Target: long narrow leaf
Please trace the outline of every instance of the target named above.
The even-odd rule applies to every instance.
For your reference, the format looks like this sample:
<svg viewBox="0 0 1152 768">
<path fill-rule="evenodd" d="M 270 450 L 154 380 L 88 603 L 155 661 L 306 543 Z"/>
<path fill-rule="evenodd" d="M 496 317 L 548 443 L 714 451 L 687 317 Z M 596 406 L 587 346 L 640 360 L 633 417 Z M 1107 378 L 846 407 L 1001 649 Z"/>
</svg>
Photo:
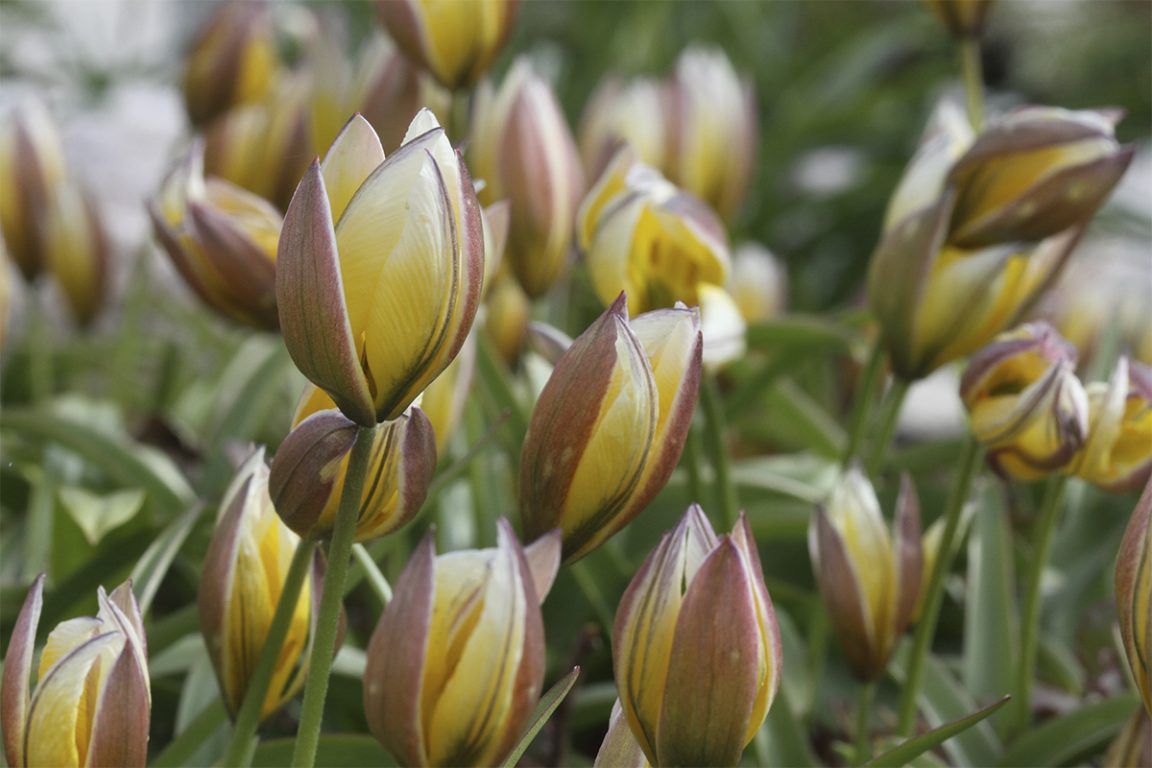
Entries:
<svg viewBox="0 0 1152 768">
<path fill-rule="evenodd" d="M 133 569 L 131 575 L 142 615 L 147 613 L 152 601 L 172 562 L 193 528 L 203 509 L 203 504 L 196 503 L 171 522 L 142 555 Z"/>
<path fill-rule="evenodd" d="M 897 768 L 907 764 L 929 750 L 976 725 L 1000 709 L 1010 700 L 1010 696 L 1004 696 L 1002 699 L 967 716 L 951 722 L 904 742 L 893 749 L 875 758 L 866 765 L 878 768 Z"/>
<path fill-rule="evenodd" d="M 1002 766 L 1036 765 L 1059 766 L 1101 748 L 1117 734 L 1139 704 L 1135 695 L 1125 695 L 1082 707 L 1063 716 L 1047 722 L 1025 733 L 1011 745 L 999 761 Z"/>
<path fill-rule="evenodd" d="M 1005 681 L 1011 680 L 1016 652 L 1015 609 L 1013 598 L 1011 535 L 1006 517 L 1002 512 L 996 492 L 991 486 L 983 493 L 976 515 L 975 529 L 969 543 L 969 599 L 965 611 L 963 667 L 962 676 L 965 686 L 974 698 L 981 700 L 1005 694 L 1009 687 Z"/>
<path fill-rule="evenodd" d="M 562 678 L 542 697 L 533 714 L 529 727 L 515 747 L 502 764 L 503 768 L 514 768 L 537 734 L 543 727 L 556 709 L 573 687 L 580 673 L 580 667 L 574 667 L 567 675 Z"/>
</svg>

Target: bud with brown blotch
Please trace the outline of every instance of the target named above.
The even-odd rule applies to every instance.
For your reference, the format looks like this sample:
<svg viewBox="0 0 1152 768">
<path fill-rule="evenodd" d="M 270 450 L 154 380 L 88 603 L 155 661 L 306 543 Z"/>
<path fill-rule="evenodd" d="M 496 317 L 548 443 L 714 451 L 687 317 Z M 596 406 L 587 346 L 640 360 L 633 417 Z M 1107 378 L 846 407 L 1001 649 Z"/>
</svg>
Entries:
<svg viewBox="0 0 1152 768">
<path fill-rule="evenodd" d="M 1121 492 L 1134 490 L 1144 485 L 1152 474 L 1152 368 L 1136 361 L 1121 357 L 1108 382 L 1093 382 L 1086 387 L 1088 402 L 1088 425 L 1087 438 L 1083 448 L 1068 467 L 1069 472 L 1109 491 Z"/>
<path fill-rule="evenodd" d="M 1116 601 L 1122 639 L 1134 681 L 1140 694 L 1146 711 L 1152 716 L 1152 600 L 1152 480 L 1149 480 L 1133 512 L 1120 546 L 1115 575 Z"/>
<path fill-rule="evenodd" d="M 62 146 L 56 126 L 46 108 L 38 101 L 33 100 L 21 104 L 12 110 L 0 127 L 0 228 L 10 256 L 27 280 L 32 280 L 46 268 L 41 230 L 41 213 L 53 197 L 55 189 L 64 181 L 66 173 Z"/>
</svg>

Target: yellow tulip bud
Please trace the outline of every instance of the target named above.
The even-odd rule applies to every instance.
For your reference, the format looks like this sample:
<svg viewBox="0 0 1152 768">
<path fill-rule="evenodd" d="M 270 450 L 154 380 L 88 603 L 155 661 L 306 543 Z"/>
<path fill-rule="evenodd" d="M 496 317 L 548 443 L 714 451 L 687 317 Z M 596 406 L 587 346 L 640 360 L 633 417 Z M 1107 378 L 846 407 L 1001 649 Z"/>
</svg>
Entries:
<svg viewBox="0 0 1152 768">
<path fill-rule="evenodd" d="M 484 327 L 501 359 L 510 367 L 514 367 L 520 359 L 524 344 L 531 312 L 531 302 L 515 278 L 502 271 L 497 277 L 486 299 L 486 309 Z"/>
<path fill-rule="evenodd" d="M 43 604 L 44 575 L 37 577 L 17 618 L 4 663 L 0 699 L 0 713 L 7 766 L 50 766 L 64 768 L 107 765 L 142 766 L 146 765 L 151 699 L 143 621 L 129 581 L 107 595 L 102 588 L 97 589 L 98 615 L 67 620 L 51 631 L 41 652 L 35 689 L 30 690 L 35 638 Z"/>
<path fill-rule="evenodd" d="M 193 125 L 204 125 L 236 106 L 257 101 L 266 95 L 270 89 L 278 66 L 275 37 L 269 6 L 263 2 L 244 2 L 234 0 L 223 4 L 196 38 L 188 55 L 183 78 L 183 88 L 186 108 Z"/>
<path fill-rule="evenodd" d="M 9 254 L 27 280 L 32 280 L 46 268 L 40 224 L 42 213 L 65 177 L 65 163 L 60 139 L 55 125 L 46 108 L 39 101 L 27 101 L 15 108 L 0 126 L 0 230 L 6 243 Z"/>
<path fill-rule="evenodd" d="M 525 535 L 533 539 L 556 527 L 563 531 L 565 561 L 577 560 L 613 535 L 640 513 L 667 481 L 680 456 L 689 427 L 699 385 L 701 351 L 700 322 L 696 312 L 682 307 L 648 313 L 628 322 L 622 295 L 559 359 L 535 406 L 520 456 L 520 514 Z"/>
<path fill-rule="evenodd" d="M 1115 586 L 1117 610 L 1124 647 L 1134 680 L 1139 691 L 1146 711 L 1152 715 L 1152 609 L 1152 480 L 1146 486 L 1127 527 L 1120 547 L 1115 576 Z"/>
<path fill-rule="evenodd" d="M 665 534 L 657 548 L 647 558 L 621 598 L 613 630 L 613 667 L 621 704 L 632 733 L 651 765 L 737 765 L 743 750 L 762 725 L 781 681 L 782 648 L 772 602 L 765 585 L 756 545 L 743 513 L 731 534 L 717 537 L 699 506 L 692 505 L 674 531 Z"/>
<path fill-rule="evenodd" d="M 925 5 L 930 9 L 956 38 L 978 37 L 981 33 L 994 0 L 924 0 Z"/>
<path fill-rule="evenodd" d="M 60 286 L 75 319 L 82 327 L 90 324 L 103 306 L 106 297 L 108 264 L 110 260 L 110 243 L 95 202 L 87 191 L 73 183 L 65 182 L 55 188 L 42 215 L 42 254 L 51 273 Z"/>
<path fill-rule="evenodd" d="M 590 179 L 599 177 L 622 146 L 631 146 L 639 162 L 652 167 L 663 167 L 667 155 L 667 128 L 662 119 L 653 119 L 666 113 L 666 89 L 662 83 L 648 78 L 640 78 L 625 82 L 609 78 L 601 81 L 585 108 L 579 129 L 579 141 L 582 161 Z"/>
<path fill-rule="evenodd" d="M 786 265 L 768 249 L 757 243 L 748 242 L 737 247 L 733 255 L 732 269 L 727 288 L 747 323 L 756 323 L 773 319 L 785 312 L 788 295 L 788 278 Z"/>
<path fill-rule="evenodd" d="M 371 732 L 403 766 L 459 766 L 500 764 L 518 740 L 542 691 L 545 649 L 540 604 L 559 564 L 555 534 L 536 547 L 535 556 L 522 549 L 508 522 L 499 520 L 495 549 L 458 551 L 436 557 L 433 536 L 425 536 L 395 585 L 395 597 L 385 610 L 369 643 L 364 678 L 364 710 Z"/>
<path fill-rule="evenodd" d="M 231 320 L 256 328 L 274 330 L 279 326 L 275 296 L 275 258 L 282 222 L 281 216 L 267 201 L 225 180 L 204 176 L 201 147 L 198 143 L 167 177 L 157 197 L 150 202 L 148 208 L 155 233 L 181 275 L 203 302 Z"/>
<path fill-rule="evenodd" d="M 469 152 L 478 176 L 488 183 L 481 196 L 485 202 L 506 198 L 509 204 L 508 264 L 528 296 L 541 297 L 567 270 L 577 210 L 586 187 L 573 138 L 550 86 L 535 73 L 527 59 L 519 59 L 496 92 L 487 84 L 478 91 L 473 128 L 473 139 Z"/>
<path fill-rule="evenodd" d="M 449 90 L 457 90 L 474 84 L 488 70 L 510 32 L 517 10 L 518 0 L 436 0 L 432 2 L 421 0 L 377 0 L 376 9 L 383 26 L 407 57 L 424 68 Z"/>
<path fill-rule="evenodd" d="M 1076 350 L 1045 323 L 1031 323 L 1003 334 L 972 357 L 961 381 L 961 397 L 969 413 L 971 430 L 975 438 L 987 447 L 989 463 L 999 472 L 1026 480 L 1033 480 L 1062 469 L 1084 444 L 1087 433 L 1088 399 L 1075 373 Z"/>
<path fill-rule="evenodd" d="M 1069 466 L 1068 471 L 1088 481 L 1111 491 L 1125 491 L 1137 489 L 1144 485 L 1152 473 L 1152 368 L 1122 357 L 1117 364 L 1108 383 L 1096 382 L 1087 385 L 1088 411 L 1087 438 L 1083 448 Z"/>
<path fill-rule="evenodd" d="M 363 117 L 355 116 L 336 140 L 322 164 L 313 163 L 302 180 L 286 216 L 278 250 L 277 293 L 280 320 L 286 346 L 301 372 L 330 395 L 347 417 L 364 426 L 397 418 L 455 357 L 468 334 L 477 310 L 483 276 L 484 242 L 479 206 L 466 168 L 430 112 L 417 115 L 401 148 L 386 160 L 378 138 Z"/>
<path fill-rule="evenodd" d="M 885 524 L 875 492 L 864 473 L 853 467 L 839 481 L 826 505 L 817 508 L 809 528 L 809 549 L 815 576 L 850 668 L 861 680 L 873 681 L 883 674 L 897 641 L 912 621 L 919 605 L 924 569 L 924 553 L 921 539 L 919 503 L 914 486 L 908 476 L 903 476 L 891 535 Z"/>
<path fill-rule="evenodd" d="M 218 523 L 205 558 L 198 599 L 201 629 L 217 676 L 225 705 L 234 716 L 242 705 L 254 669 L 265 642 L 299 538 L 278 519 L 269 494 L 269 473 L 262 449 L 254 452 L 241 467 L 222 500 Z M 319 560 L 315 562 L 306 587 L 301 590 L 261 708 L 261 718 L 271 715 L 300 689 L 306 675 L 313 600 L 318 598 L 322 573 Z"/>
</svg>

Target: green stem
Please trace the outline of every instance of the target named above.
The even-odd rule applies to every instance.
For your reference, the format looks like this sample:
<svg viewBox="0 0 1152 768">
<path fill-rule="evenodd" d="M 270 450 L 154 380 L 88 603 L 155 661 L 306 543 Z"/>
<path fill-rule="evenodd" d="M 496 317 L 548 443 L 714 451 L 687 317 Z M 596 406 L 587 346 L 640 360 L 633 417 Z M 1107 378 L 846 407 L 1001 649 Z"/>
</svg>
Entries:
<svg viewBox="0 0 1152 768">
<path fill-rule="evenodd" d="M 386 578 L 376 564 L 371 555 L 362 544 L 354 544 L 352 548 L 352 554 L 361 568 L 370 587 L 384 607 L 392 600 L 393 594 L 392 589 Z"/>
<path fill-rule="evenodd" d="M 979 38 L 973 35 L 965 38 L 961 43 L 962 68 L 967 110 L 969 121 L 974 130 L 979 130 L 983 121 L 983 77 Z"/>
<path fill-rule="evenodd" d="M 689 425 L 685 446 L 686 460 L 685 465 L 687 476 L 687 488 L 690 503 L 702 503 L 702 473 L 703 451 L 700 431 L 696 423 Z"/>
<path fill-rule="evenodd" d="M 864 372 L 860 388 L 857 390 L 854 404 L 848 443 L 842 457 L 842 467 L 847 468 L 858 452 L 869 412 L 880 380 L 885 356 L 882 344 L 877 340 L 873 344 Z"/>
<path fill-rule="evenodd" d="M 876 684 L 873 680 L 860 684 L 858 693 L 857 716 L 855 739 L 855 752 L 853 764 L 859 766 L 864 765 L 871 757 L 870 727 L 872 706 L 875 695 Z"/>
<path fill-rule="evenodd" d="M 462 147 L 466 145 L 470 129 L 470 111 L 472 90 L 461 88 L 451 94 L 449 124 L 450 138 L 454 147 Z"/>
<path fill-rule="evenodd" d="M 886 455 L 893 436 L 910 383 L 904 379 L 896 378 L 893 383 L 889 393 L 876 443 L 872 447 L 866 466 L 867 476 L 874 477 L 883 468 Z"/>
<path fill-rule="evenodd" d="M 1014 686 L 1015 732 L 1022 732 L 1029 724 L 1031 713 L 1031 689 L 1036 660 L 1042 590 L 1043 572 L 1048 560 L 1054 532 L 1061 508 L 1067 480 L 1066 476 L 1058 475 L 1049 480 L 1035 526 L 1035 545 L 1027 579 L 1022 616 L 1020 661 Z"/>
<path fill-rule="evenodd" d="M 718 500 L 718 517 L 721 528 L 725 531 L 733 530 L 739 508 L 739 502 L 735 485 L 733 481 L 730 464 L 724 437 L 725 423 L 719 394 L 715 380 L 705 373 L 701 378 L 700 387 L 701 403 L 704 409 L 705 423 L 703 439 L 713 467 Z"/>
<path fill-rule="evenodd" d="M 221 700 L 217 699 L 205 706 L 187 725 L 151 762 L 152 768 L 174 768 L 185 765 L 196 752 L 227 720 L 227 713 Z"/>
<path fill-rule="evenodd" d="M 315 545 L 313 541 L 305 539 L 298 543 L 288 570 L 265 641 L 248 683 L 242 704 L 238 712 L 224 761 L 224 765 L 244 767 L 249 764 L 255 743 L 254 737 L 260 722 L 263 707 L 281 649 L 293 619 L 300 594 L 312 565 Z"/>
<path fill-rule="evenodd" d="M 331 667 L 337 638 L 345 577 L 347 573 L 365 477 L 370 464 L 375 427 L 360 426 L 350 457 L 342 494 L 329 546 L 327 567 L 314 638 L 308 665 L 308 673 L 299 727 L 294 750 L 292 764 L 297 768 L 310 768 L 314 764 L 319 741 Z"/>
<path fill-rule="evenodd" d="M 956 548 L 956 536 L 971 486 L 984 457 L 984 449 L 973 439 L 968 439 L 960 462 L 961 468 L 951 492 L 945 512 L 945 524 L 938 553 L 923 596 L 923 609 L 916 626 L 907 664 L 907 672 L 901 698 L 897 733 L 902 736 L 910 736 L 914 725 L 917 699 L 925 661 L 936 627 L 943 598 L 944 579 L 951 567 Z"/>
<path fill-rule="evenodd" d="M 29 319 L 27 337 L 29 360 L 28 368 L 30 401 L 35 407 L 44 403 L 53 395 L 53 368 L 51 332 L 51 323 L 45 297 L 34 283 L 29 290 Z"/>
</svg>

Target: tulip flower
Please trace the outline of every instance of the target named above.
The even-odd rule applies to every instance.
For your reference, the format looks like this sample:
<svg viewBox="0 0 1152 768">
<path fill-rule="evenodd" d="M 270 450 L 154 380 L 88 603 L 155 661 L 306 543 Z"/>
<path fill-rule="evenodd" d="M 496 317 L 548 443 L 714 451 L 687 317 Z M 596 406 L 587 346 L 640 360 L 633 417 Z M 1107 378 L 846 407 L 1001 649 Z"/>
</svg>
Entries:
<svg viewBox="0 0 1152 768">
<path fill-rule="evenodd" d="M 717 537 L 700 507 L 693 504 L 673 531 L 665 534 L 641 567 L 620 600 L 613 631 L 613 668 L 622 707 L 633 734 L 652 765 L 735 765 L 765 719 L 781 680 L 782 650 L 773 605 L 765 585 L 755 542 L 743 513 L 731 534 Z"/>
<path fill-rule="evenodd" d="M 7 765 L 17 768 L 32 766 L 74 767 L 89 766 L 145 766 L 147 757 L 151 696 L 142 618 L 129 581 L 107 595 L 101 587 L 97 589 L 98 615 L 67 620 L 52 630 L 41 653 L 35 689 L 30 691 L 35 638 L 43 604 L 44 575 L 37 577 L 18 615 L 5 658 L 0 693 L 0 717 Z"/>
<path fill-rule="evenodd" d="M 994 0 L 924 0 L 925 5 L 930 9 L 955 37 L 960 38 L 978 37 L 981 33 Z"/>
<path fill-rule="evenodd" d="M 87 190 L 74 183 L 67 181 L 55 187 L 46 207 L 42 210 L 41 229 L 43 256 L 47 266 L 60 287 L 76 321 L 82 326 L 90 324 L 103 306 L 106 297 L 108 268 L 111 246 L 95 202 Z"/>
<path fill-rule="evenodd" d="M 601 81 L 585 107 L 579 130 L 579 143 L 582 161 L 590 178 L 598 178 L 622 146 L 629 145 L 640 163 L 653 167 L 663 167 L 667 154 L 667 128 L 662 120 L 653 118 L 667 113 L 665 104 L 667 89 L 663 83 L 649 78 L 639 78 L 625 82 L 610 78 Z"/>
<path fill-rule="evenodd" d="M 501 359 L 510 367 L 514 367 L 520 359 L 531 315 L 531 303 L 518 281 L 504 270 L 500 270 L 486 298 L 484 327 Z"/>
<path fill-rule="evenodd" d="M 1120 148 L 1113 139 L 1111 122 L 1105 114 L 1028 108 L 993 121 L 975 139 L 959 114 L 945 110 L 906 172 L 889 205 L 882 238 L 873 257 L 869 279 L 869 296 L 896 374 L 910 381 L 924 376 L 942 364 L 976 350 L 1009 325 L 1041 295 L 1064 264 L 1096 209 L 1114 186 L 1132 158 L 1132 148 Z"/>
<path fill-rule="evenodd" d="M 0 229 L 11 257 L 27 280 L 32 280 L 45 269 L 40 219 L 42 210 L 50 204 L 55 190 L 64 180 L 66 172 L 62 146 L 54 123 L 46 108 L 39 101 L 28 101 L 15 108 L 0 126 Z"/>
<path fill-rule="evenodd" d="M 198 599 L 201 629 L 217 676 L 225 705 L 234 716 L 239 711 L 267 635 L 300 537 L 283 524 L 275 513 L 269 493 L 269 472 L 264 462 L 264 452 L 260 448 L 245 461 L 225 494 L 217 526 L 205 557 Z M 261 719 L 269 716 L 297 693 L 305 679 L 314 600 L 318 599 L 322 574 L 317 560 L 310 576 L 310 585 L 301 590 L 266 693 L 260 709 Z"/>
<path fill-rule="evenodd" d="M 1128 491 L 1143 487 L 1152 473 L 1152 368 L 1122 357 L 1117 363 L 1109 382 L 1093 382 L 1086 387 L 1088 403 L 1088 421 L 1087 438 L 1082 450 L 1068 468 L 1070 472 L 1092 483 L 1111 491 Z"/>
<path fill-rule="evenodd" d="M 611 712 L 608 729 L 595 758 L 594 768 L 649 768 L 648 760 L 632 732 L 619 699 L 614 702 Z"/>
<path fill-rule="evenodd" d="M 707 369 L 714 370 L 743 357 L 746 350 L 746 337 L 747 325 L 734 298 L 722 287 L 710 284 L 702 284 L 697 288 L 703 340 L 703 363 Z"/>
<path fill-rule="evenodd" d="M 341 414 L 325 391 L 309 385 L 296 411 L 293 430 L 278 449 L 271 473 L 270 489 L 278 514 L 291 529 L 302 536 L 321 536 L 332 530 L 343 489 L 351 449 L 356 437 L 356 425 Z M 397 418 L 378 427 L 371 435 L 373 445 L 361 497 L 354 537 L 356 541 L 364 541 L 390 533 L 409 521 L 419 510 L 427 494 L 437 461 L 435 437 L 432 425 L 421 409 L 413 407 Z"/>
<path fill-rule="evenodd" d="M 483 273 L 484 245 L 480 211 L 467 169 L 430 112 L 424 110 L 415 118 L 401 148 L 386 160 L 378 138 L 365 119 L 355 115 L 331 147 L 322 165 L 315 161 L 304 176 L 286 215 L 278 249 L 277 292 L 280 320 L 286 346 L 301 372 L 329 394 L 349 419 L 363 426 L 398 418 L 455 357 L 468 334 L 478 307 Z"/>
<path fill-rule="evenodd" d="M 496 92 L 487 84 L 478 90 L 473 129 L 473 138 L 469 153 L 478 176 L 489 185 L 481 192 L 483 202 L 507 199 L 510 207 L 510 226 L 506 251 L 512 271 L 529 297 L 543 296 L 567 269 L 577 210 L 585 190 L 584 176 L 571 133 L 550 86 L 534 72 L 528 60 L 521 58 L 510 71 Z"/>
<path fill-rule="evenodd" d="M 1134 680 L 1139 691 L 1146 711 L 1152 716 L 1152 596 L 1152 505 L 1152 480 L 1145 487 L 1124 534 L 1119 551 L 1115 576 L 1115 586 L 1117 610 L 1124 647 Z"/>
<path fill-rule="evenodd" d="M 369 644 L 364 675 L 364 708 L 370 730 L 403 766 L 491 765 L 500 763 L 520 738 L 542 690 L 545 648 L 539 605 L 559 564 L 555 535 L 549 536 L 536 551 L 549 550 L 552 556 L 530 562 L 507 521 L 499 520 L 495 549 L 459 551 L 436 556 L 433 535 L 426 535 L 396 583 L 395 596 L 384 611 Z"/>
<path fill-rule="evenodd" d="M 377 0 L 376 9 L 379 18 L 389 35 L 412 61 L 425 69 L 447 88 L 454 91 L 473 85 L 488 70 L 510 32 L 517 10 L 518 0 L 451 0 L 447 2 L 429 3 L 418 0 Z"/>
<path fill-rule="evenodd" d="M 851 670 L 863 681 L 873 681 L 883 674 L 896 643 L 918 611 L 924 568 L 924 554 L 921 541 L 919 503 L 913 484 L 907 476 L 903 477 L 891 536 L 887 530 L 874 490 L 866 477 L 858 468 L 850 468 L 835 487 L 826 505 L 817 507 L 809 527 L 808 539 L 814 574 Z"/>
<path fill-rule="evenodd" d="M 267 201 L 223 179 L 204 176 L 202 147 L 197 143 L 167 177 L 159 194 L 147 205 L 155 234 L 183 278 L 203 302 L 231 320 L 255 328 L 273 330 L 278 328 L 275 288 L 275 270 L 276 248 L 282 224 L 282 217 Z"/>
<path fill-rule="evenodd" d="M 1084 444 L 1088 431 L 1088 398 L 1075 374 L 1076 350 L 1045 323 L 1030 323 L 1003 334 L 972 357 L 961 381 L 960 394 L 968 411 L 973 436 L 988 448 L 988 461 L 998 472 L 1026 480 L 1037 479 L 1064 467 Z"/>
<path fill-rule="evenodd" d="M 565 561 L 571 562 L 588 553 L 621 529 L 645 508 L 667 481 L 680 456 L 689 427 L 699 385 L 702 345 L 698 313 L 681 306 L 627 319 L 623 294 L 561 357 L 541 393 L 531 417 L 520 460 L 520 514 L 525 535 L 533 539 L 554 528 L 562 529 Z"/>
<path fill-rule="evenodd" d="M 726 56 L 719 50 L 688 49 L 681 54 L 666 94 L 668 157 L 664 170 L 670 180 L 707 203 L 726 219 L 731 219 L 743 200 L 755 161 L 758 132 L 756 105 L 750 79 L 738 77 Z"/>
<path fill-rule="evenodd" d="M 269 6 L 263 2 L 233 0 L 223 4 L 196 38 L 188 55 L 183 78 L 183 89 L 186 109 L 193 124 L 199 126 L 205 125 L 234 107 L 260 100 L 270 90 L 278 67 L 275 36 Z"/>
<path fill-rule="evenodd" d="M 749 242 L 738 246 L 733 255 L 732 270 L 727 287 L 741 314 L 748 323 L 755 323 L 773 319 L 784 312 L 787 302 L 788 278 L 785 263 L 761 244 Z"/>
</svg>

